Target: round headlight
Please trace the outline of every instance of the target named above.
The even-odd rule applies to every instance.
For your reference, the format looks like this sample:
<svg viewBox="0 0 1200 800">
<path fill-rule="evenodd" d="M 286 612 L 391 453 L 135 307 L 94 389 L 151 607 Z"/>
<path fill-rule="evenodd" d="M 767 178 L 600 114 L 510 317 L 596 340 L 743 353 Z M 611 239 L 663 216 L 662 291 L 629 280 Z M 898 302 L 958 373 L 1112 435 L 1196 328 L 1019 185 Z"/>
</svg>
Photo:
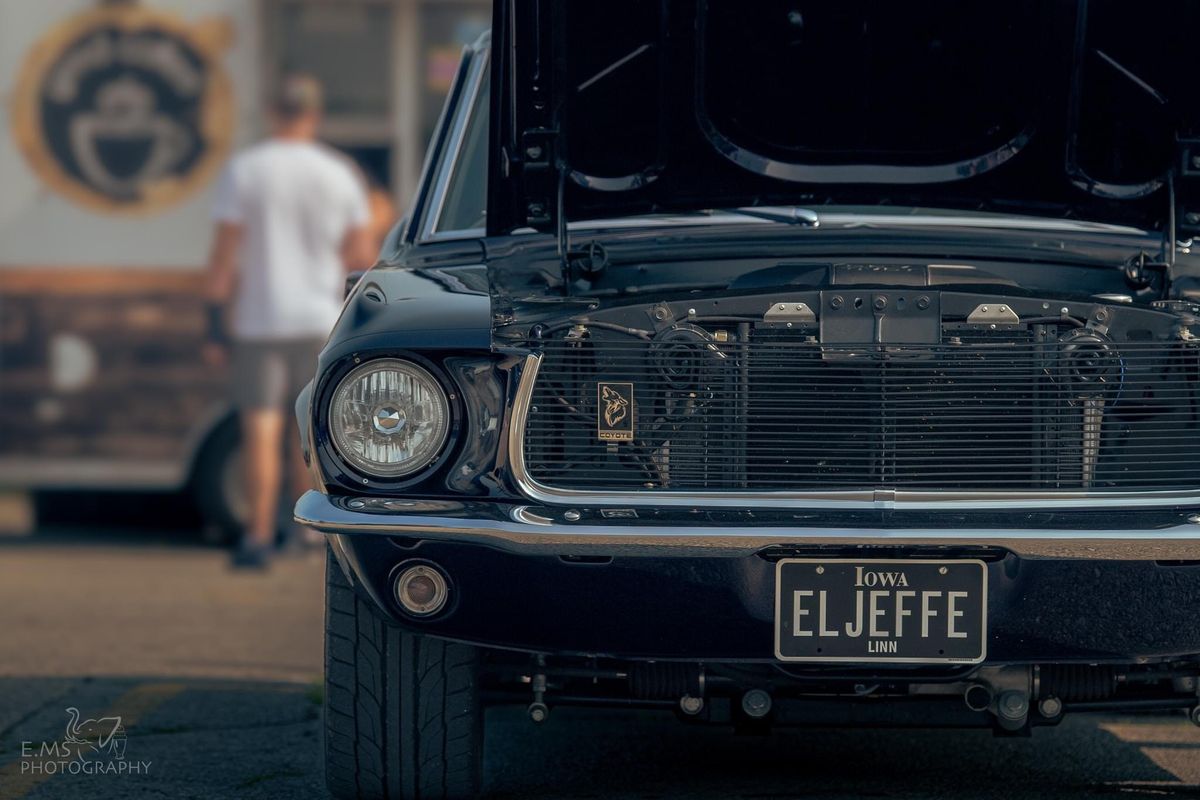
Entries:
<svg viewBox="0 0 1200 800">
<path fill-rule="evenodd" d="M 427 466 L 438 456 L 446 441 L 450 426 L 449 400 L 436 379 L 426 370 L 411 362 L 398 359 L 382 358 L 363 363 L 344 377 L 335 390 L 330 404 L 329 425 L 334 445 L 341 457 L 358 470 L 377 477 L 393 478 L 413 473 Z"/>
</svg>

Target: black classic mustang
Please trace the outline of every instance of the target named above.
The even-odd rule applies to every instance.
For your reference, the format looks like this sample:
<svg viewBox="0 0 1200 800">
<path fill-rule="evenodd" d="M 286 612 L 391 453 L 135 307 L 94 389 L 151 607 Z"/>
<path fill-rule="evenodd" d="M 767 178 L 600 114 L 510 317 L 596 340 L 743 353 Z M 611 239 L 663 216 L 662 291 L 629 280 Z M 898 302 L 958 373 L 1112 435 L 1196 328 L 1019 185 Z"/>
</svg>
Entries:
<svg viewBox="0 0 1200 800">
<path fill-rule="evenodd" d="M 669 709 L 685 722 L 754 730 L 784 725 L 958 725 L 1020 735 L 1079 711 L 1176 708 L 1200 723 L 1200 270 L 1190 237 L 1200 232 L 1200 85 L 1193 62 L 1200 3 L 1079 0 L 911 3 L 699 0 L 497 1 L 492 35 L 467 49 L 410 215 L 353 290 L 298 411 L 318 489 L 300 498 L 296 519 L 328 534 L 326 752 L 329 787 L 340 797 L 466 797 L 477 791 L 485 705 L 518 702 L 540 724 L 561 704 Z"/>
</svg>

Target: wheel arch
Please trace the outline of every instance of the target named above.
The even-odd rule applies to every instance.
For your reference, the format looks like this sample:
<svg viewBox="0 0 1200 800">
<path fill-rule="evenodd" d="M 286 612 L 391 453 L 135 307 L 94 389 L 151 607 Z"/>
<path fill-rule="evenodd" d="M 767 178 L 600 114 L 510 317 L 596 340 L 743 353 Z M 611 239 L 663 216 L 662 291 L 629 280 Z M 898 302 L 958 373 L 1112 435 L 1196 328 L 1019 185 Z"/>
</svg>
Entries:
<svg viewBox="0 0 1200 800">
<path fill-rule="evenodd" d="M 232 403 L 227 401 L 219 401 L 212 404 L 209 409 L 192 427 L 185 442 L 180 461 L 182 466 L 182 480 L 179 488 L 184 489 L 193 486 L 197 478 L 197 472 L 206 456 L 219 440 L 219 436 L 225 432 L 229 427 L 237 425 L 237 415 Z"/>
</svg>

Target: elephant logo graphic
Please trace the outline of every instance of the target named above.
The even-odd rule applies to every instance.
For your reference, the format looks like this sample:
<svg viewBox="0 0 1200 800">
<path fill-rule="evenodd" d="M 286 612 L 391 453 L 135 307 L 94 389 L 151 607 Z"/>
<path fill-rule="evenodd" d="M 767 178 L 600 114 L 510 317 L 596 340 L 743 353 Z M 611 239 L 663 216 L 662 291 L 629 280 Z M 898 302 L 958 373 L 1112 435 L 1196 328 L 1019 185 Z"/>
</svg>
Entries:
<svg viewBox="0 0 1200 800">
<path fill-rule="evenodd" d="M 87 752 L 106 755 L 115 759 L 123 759 L 127 737 L 120 716 L 103 717 L 98 719 L 82 719 L 79 710 L 75 707 L 67 707 L 68 719 L 64 742 L 74 746 L 80 758 Z"/>
<path fill-rule="evenodd" d="M 219 60 L 232 38 L 232 25 L 225 19 L 201 20 L 193 25 L 170 13 L 131 3 L 107 3 L 67 19 L 32 47 L 14 86 L 13 135 L 33 170 L 51 188 L 89 208 L 114 212 L 149 212 L 179 201 L 205 183 L 223 163 L 233 139 L 232 86 Z"/>
<path fill-rule="evenodd" d="M 633 383 L 600 382 L 598 386 L 598 438 L 603 441 L 632 441 L 634 433 L 632 411 Z"/>
</svg>

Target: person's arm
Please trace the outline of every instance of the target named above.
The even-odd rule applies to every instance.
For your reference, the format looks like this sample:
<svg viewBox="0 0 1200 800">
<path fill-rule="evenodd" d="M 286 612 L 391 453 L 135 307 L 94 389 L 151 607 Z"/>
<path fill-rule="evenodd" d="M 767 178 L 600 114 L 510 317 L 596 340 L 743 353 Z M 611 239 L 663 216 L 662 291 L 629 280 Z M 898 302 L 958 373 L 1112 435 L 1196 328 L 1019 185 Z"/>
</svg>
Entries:
<svg viewBox="0 0 1200 800">
<path fill-rule="evenodd" d="M 376 247 L 372 237 L 370 207 L 366 185 L 366 178 L 358 168 L 351 166 L 346 192 L 343 196 L 345 227 L 340 251 L 344 272 L 348 274 L 356 271 L 367 270 L 374 264 L 376 257 Z"/>
<path fill-rule="evenodd" d="M 242 225 L 234 222 L 218 221 L 215 226 L 209 257 L 204 290 L 206 305 L 206 329 L 203 353 L 205 360 L 214 365 L 223 363 L 228 343 L 225 315 L 225 311 L 233 295 L 237 278 L 237 259 L 243 233 Z"/>
<path fill-rule="evenodd" d="M 375 260 L 374 245 L 370 227 L 364 224 L 351 226 L 347 230 L 343 239 L 341 254 L 344 269 L 347 274 L 359 270 L 365 270 L 372 266 Z"/>
<path fill-rule="evenodd" d="M 223 221 L 216 223 L 208 263 L 205 297 L 211 303 L 226 304 L 232 298 L 237 276 L 237 257 L 241 243 L 243 230 L 241 224 Z"/>
<path fill-rule="evenodd" d="M 238 189 L 236 160 L 227 166 L 216 186 L 212 214 L 214 228 L 204 285 L 206 328 L 202 353 L 205 360 L 213 366 L 224 364 L 228 342 L 225 313 L 235 291 L 238 272 L 238 258 L 243 236 L 243 211 Z"/>
</svg>

